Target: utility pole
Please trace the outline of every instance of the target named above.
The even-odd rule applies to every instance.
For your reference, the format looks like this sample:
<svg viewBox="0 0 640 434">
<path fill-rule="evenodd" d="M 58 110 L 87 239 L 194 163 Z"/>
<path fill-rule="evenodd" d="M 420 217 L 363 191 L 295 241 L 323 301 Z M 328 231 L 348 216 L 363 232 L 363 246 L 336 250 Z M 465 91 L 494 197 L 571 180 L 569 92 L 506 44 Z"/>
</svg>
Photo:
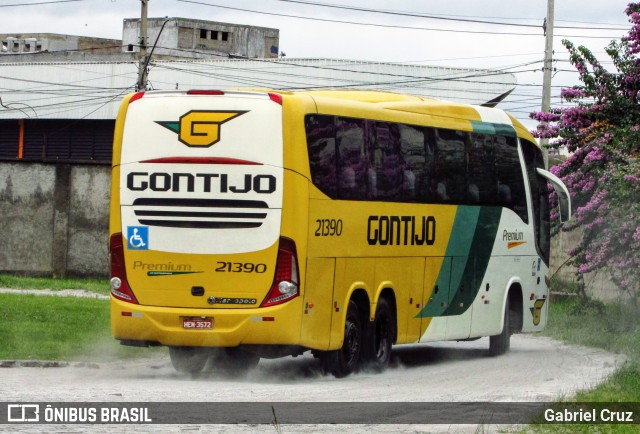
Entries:
<svg viewBox="0 0 640 434">
<path fill-rule="evenodd" d="M 543 112 L 547 112 L 551 109 L 550 104 L 551 90 L 553 51 L 554 14 L 554 0 L 548 0 L 547 11 L 547 16 L 543 28 L 545 32 L 545 51 L 543 73 L 543 89 L 541 111 Z M 548 144 L 548 138 L 542 138 L 541 143 L 545 167 L 548 167 L 548 152 L 546 147 Z"/>
<path fill-rule="evenodd" d="M 146 90 L 147 84 L 147 28 L 148 0 L 141 0 L 141 14 L 139 40 L 139 69 L 137 85 L 137 89 L 140 91 Z"/>
</svg>

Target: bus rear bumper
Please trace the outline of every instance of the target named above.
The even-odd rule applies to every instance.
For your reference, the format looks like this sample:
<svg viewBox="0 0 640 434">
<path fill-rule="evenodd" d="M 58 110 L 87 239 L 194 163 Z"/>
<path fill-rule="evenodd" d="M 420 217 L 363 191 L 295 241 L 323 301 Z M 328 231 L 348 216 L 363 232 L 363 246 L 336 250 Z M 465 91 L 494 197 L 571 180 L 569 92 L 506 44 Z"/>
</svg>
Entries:
<svg viewBox="0 0 640 434">
<path fill-rule="evenodd" d="M 300 341 L 300 327 L 302 307 L 302 298 L 298 297 L 284 304 L 265 308 L 197 309 L 148 306 L 126 303 L 111 297 L 111 335 L 125 344 L 137 343 L 142 346 L 151 345 L 183 346 L 232 347 L 243 345 L 260 344 L 277 345 L 298 345 Z M 183 324 L 183 318 L 211 318 L 212 328 L 204 329 L 186 329 Z"/>
</svg>

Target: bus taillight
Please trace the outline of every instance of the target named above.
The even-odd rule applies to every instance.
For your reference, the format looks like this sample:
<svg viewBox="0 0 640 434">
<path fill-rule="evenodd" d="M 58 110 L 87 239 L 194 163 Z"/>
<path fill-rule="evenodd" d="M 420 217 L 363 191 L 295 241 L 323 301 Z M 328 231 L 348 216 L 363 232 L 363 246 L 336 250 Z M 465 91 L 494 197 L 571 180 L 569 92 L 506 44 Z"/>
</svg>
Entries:
<svg viewBox="0 0 640 434">
<path fill-rule="evenodd" d="M 269 293 L 261 305 L 263 307 L 271 306 L 283 303 L 298 296 L 299 294 L 299 283 L 298 264 L 295 242 L 289 238 L 281 237 L 280 240 L 275 274 L 272 286 Z"/>
<path fill-rule="evenodd" d="M 140 99 L 144 96 L 145 92 L 136 92 L 129 100 L 129 104 L 133 103 L 135 101 Z"/>
<path fill-rule="evenodd" d="M 122 233 L 114 233 L 110 238 L 110 245 L 109 247 L 111 276 L 110 283 L 110 290 L 112 295 L 119 300 L 131 303 L 138 304 L 138 301 L 130 288 L 127 280 L 124 256 L 123 240 Z"/>
<path fill-rule="evenodd" d="M 283 99 L 281 95 L 276 93 L 268 93 L 270 99 L 280 105 L 283 105 Z"/>
<path fill-rule="evenodd" d="M 206 90 L 192 89 L 194 90 L 189 90 L 187 91 L 187 95 L 205 95 L 209 96 L 213 95 L 217 96 L 224 95 L 224 92 L 220 90 Z"/>
</svg>

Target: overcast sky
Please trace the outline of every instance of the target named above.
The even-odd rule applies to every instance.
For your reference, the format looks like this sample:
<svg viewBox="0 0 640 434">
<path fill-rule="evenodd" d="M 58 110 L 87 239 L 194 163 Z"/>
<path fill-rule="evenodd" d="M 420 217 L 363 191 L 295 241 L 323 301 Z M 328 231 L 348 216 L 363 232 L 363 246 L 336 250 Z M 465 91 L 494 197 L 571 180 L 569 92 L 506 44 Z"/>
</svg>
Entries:
<svg viewBox="0 0 640 434">
<path fill-rule="evenodd" d="M 539 108 L 544 50 L 543 21 L 546 15 L 547 0 L 317 0 L 286 1 L 282 0 L 149 0 L 149 17 L 183 17 L 278 28 L 280 32 L 280 50 L 290 58 L 329 58 L 397 62 L 411 62 L 430 65 L 506 69 L 516 74 L 519 86 L 503 108 L 511 111 L 520 119 L 526 119 L 528 112 Z M 49 4 L 28 5 L 48 0 L 0 0 L 0 33 L 58 33 L 122 39 L 122 19 L 140 17 L 140 0 L 83 0 Z M 607 60 L 603 49 L 613 39 L 620 39 L 629 27 L 624 11 L 629 0 L 555 0 L 555 28 L 556 74 L 552 85 L 563 86 L 575 84 L 577 75 L 567 61 L 568 57 L 560 41 L 565 38 L 588 47 L 603 61 Z M 349 6 L 395 13 L 376 13 L 319 6 L 323 4 Z M 559 104 L 559 88 L 554 88 L 552 105 Z M 482 21 L 518 24 L 513 26 L 469 22 Z M 406 15 L 429 15 L 446 19 L 426 18 Z"/>
</svg>

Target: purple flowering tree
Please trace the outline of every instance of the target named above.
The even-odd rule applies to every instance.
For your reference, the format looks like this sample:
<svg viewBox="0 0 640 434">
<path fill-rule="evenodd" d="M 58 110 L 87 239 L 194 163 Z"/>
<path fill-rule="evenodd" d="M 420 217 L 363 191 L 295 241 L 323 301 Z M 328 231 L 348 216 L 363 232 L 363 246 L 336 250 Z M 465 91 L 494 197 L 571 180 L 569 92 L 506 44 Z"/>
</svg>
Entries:
<svg viewBox="0 0 640 434">
<path fill-rule="evenodd" d="M 564 180 L 571 193 L 575 217 L 561 228 L 565 231 L 580 230 L 583 236 L 578 247 L 569 251 L 570 263 L 577 268 L 578 282 L 583 285 L 583 274 L 607 270 L 615 285 L 637 302 L 640 292 L 640 58 L 640 2 L 627 5 L 626 13 L 632 26 L 627 36 L 618 41 L 612 41 L 606 50 L 614 65 L 610 70 L 605 69 L 588 48 L 575 46 L 565 39 L 563 44 L 569 52 L 571 62 L 576 68 L 580 76 L 581 85 L 562 90 L 562 98 L 575 104 L 571 107 L 551 110 L 547 113 L 532 113 L 531 117 L 541 122 L 533 135 L 542 138 L 554 138 L 552 147 L 565 147 L 572 153 L 564 162 L 551 168 L 552 172 Z"/>
</svg>

